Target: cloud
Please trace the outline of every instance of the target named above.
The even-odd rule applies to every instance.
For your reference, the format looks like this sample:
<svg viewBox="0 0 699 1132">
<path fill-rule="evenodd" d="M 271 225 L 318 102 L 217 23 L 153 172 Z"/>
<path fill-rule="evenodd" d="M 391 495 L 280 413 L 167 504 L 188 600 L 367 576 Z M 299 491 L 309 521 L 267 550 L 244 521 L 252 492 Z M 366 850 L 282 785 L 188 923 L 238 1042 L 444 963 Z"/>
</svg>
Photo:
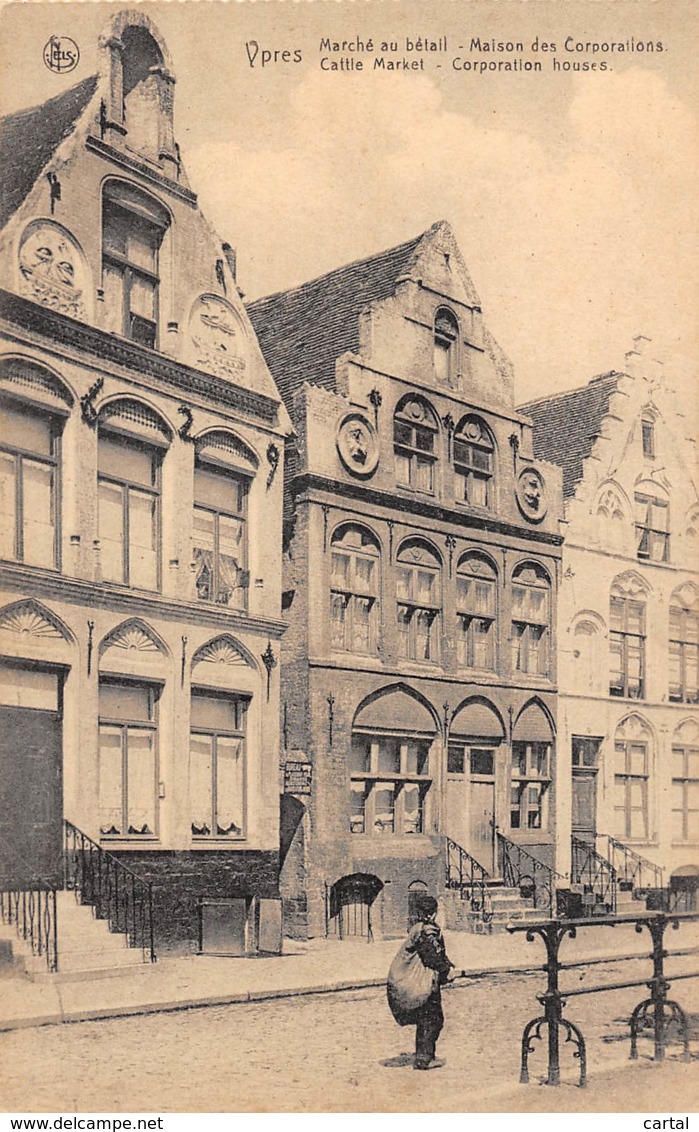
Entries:
<svg viewBox="0 0 699 1132">
<path fill-rule="evenodd" d="M 535 120 L 516 130 L 447 107 L 437 86 L 427 76 L 366 74 L 358 81 L 316 72 L 301 80 L 290 99 L 283 145 L 246 147 L 245 138 L 192 149 L 186 161 L 205 208 L 223 235 L 241 248 L 242 281 L 252 296 L 289 286 L 408 238 L 443 217 L 452 223 L 482 300 L 486 320 L 517 368 L 519 399 L 585 381 L 597 371 L 621 366 L 633 333 L 645 332 L 669 353 L 692 348 L 697 294 L 695 184 L 696 122 L 688 108 L 671 96 L 661 75 L 633 68 L 625 71 L 574 77 L 563 142 L 556 147 L 537 133 Z"/>
</svg>

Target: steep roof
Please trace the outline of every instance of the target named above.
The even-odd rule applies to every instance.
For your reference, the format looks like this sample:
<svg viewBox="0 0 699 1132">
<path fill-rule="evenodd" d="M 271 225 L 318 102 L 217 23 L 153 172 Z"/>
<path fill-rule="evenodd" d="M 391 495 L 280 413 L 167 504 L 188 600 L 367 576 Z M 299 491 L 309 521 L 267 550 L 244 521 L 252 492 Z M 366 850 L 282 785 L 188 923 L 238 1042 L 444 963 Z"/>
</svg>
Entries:
<svg viewBox="0 0 699 1132">
<path fill-rule="evenodd" d="M 2 191 L 0 195 L 0 227 L 4 226 L 26 197 L 60 144 L 68 135 L 95 92 L 98 80 L 96 76 L 91 76 L 75 86 L 38 106 L 15 113 L 0 120 L 0 167 L 2 171 Z"/>
<path fill-rule="evenodd" d="M 440 222 L 427 231 L 401 245 L 337 269 L 302 285 L 249 303 L 247 309 L 260 343 L 261 348 L 284 401 L 290 406 L 294 392 L 306 381 L 335 389 L 335 360 L 345 352 L 359 350 L 359 316 L 367 305 L 394 295 L 399 280 L 409 275 L 416 262 L 421 244 L 445 223 Z"/>
<path fill-rule="evenodd" d="M 584 461 L 590 455 L 595 439 L 599 434 L 602 419 L 608 411 L 610 398 L 617 388 L 618 381 L 622 374 L 613 371 L 594 378 L 585 386 L 538 399 L 519 406 L 519 411 L 531 418 L 533 423 L 533 444 L 534 456 L 559 465 L 563 471 L 563 493 L 565 498 L 572 496 L 583 474 Z"/>
</svg>

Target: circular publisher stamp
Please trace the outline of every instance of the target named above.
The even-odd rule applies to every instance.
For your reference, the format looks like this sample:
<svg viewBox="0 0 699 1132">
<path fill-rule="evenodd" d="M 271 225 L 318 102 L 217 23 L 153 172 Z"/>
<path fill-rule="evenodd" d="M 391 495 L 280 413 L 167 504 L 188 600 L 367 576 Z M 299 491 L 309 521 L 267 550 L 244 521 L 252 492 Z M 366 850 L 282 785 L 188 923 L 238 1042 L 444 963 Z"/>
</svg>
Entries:
<svg viewBox="0 0 699 1132">
<path fill-rule="evenodd" d="M 71 72 L 77 67 L 80 57 L 79 48 L 72 38 L 64 36 L 52 35 L 44 47 L 43 56 L 46 67 L 55 73 L 64 74 Z"/>
</svg>

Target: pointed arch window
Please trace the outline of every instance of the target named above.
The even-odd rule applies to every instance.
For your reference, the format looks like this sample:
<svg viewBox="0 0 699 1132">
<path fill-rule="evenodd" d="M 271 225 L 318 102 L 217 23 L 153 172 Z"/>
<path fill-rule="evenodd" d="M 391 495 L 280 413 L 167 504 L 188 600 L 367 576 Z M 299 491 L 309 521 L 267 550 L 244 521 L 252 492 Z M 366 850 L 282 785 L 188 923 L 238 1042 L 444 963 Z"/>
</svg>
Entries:
<svg viewBox="0 0 699 1132">
<path fill-rule="evenodd" d="M 348 525 L 339 530 L 333 535 L 331 553 L 331 648 L 350 652 L 375 654 L 378 646 L 377 617 L 380 554 L 377 540 L 367 529 L 357 525 Z"/>
<path fill-rule="evenodd" d="M 396 477 L 399 485 L 418 491 L 429 493 L 434 493 L 437 456 L 437 422 L 434 414 L 430 407 L 421 399 L 411 397 L 400 403 L 394 417 L 394 451 L 396 463 Z"/>
<path fill-rule="evenodd" d="M 436 379 L 449 385 L 453 382 L 457 368 L 457 354 L 459 329 L 457 320 L 453 312 L 448 308 L 440 308 L 436 311 L 434 326 L 434 366 Z"/>
<path fill-rule="evenodd" d="M 610 679 L 609 694 L 616 697 L 633 698 L 643 698 L 645 694 L 645 646 L 646 634 L 644 601 L 626 594 L 621 589 L 613 589 L 610 601 Z"/>
<path fill-rule="evenodd" d="M 397 603 L 398 655 L 404 658 L 424 662 L 438 663 L 439 657 L 439 625 L 441 606 L 441 564 L 434 551 L 422 543 L 413 541 L 403 545 L 398 555 L 396 573 Z"/>
<path fill-rule="evenodd" d="M 453 447 L 458 499 L 474 506 L 491 507 L 493 502 L 494 444 L 489 430 L 476 416 L 468 416 L 462 420 L 454 434 Z"/>
<path fill-rule="evenodd" d="M 512 650 L 512 665 L 514 671 L 538 675 L 549 675 L 550 601 L 550 581 L 543 568 L 534 563 L 520 565 L 513 575 L 511 636 Z"/>
<path fill-rule="evenodd" d="M 0 557 L 39 567 L 54 568 L 58 565 L 58 478 L 61 423 L 58 417 L 12 400 L 6 400 L 1 405 L 3 427 L 0 451 Z"/>
<path fill-rule="evenodd" d="M 669 658 L 670 668 L 669 699 L 673 702 L 683 702 L 695 704 L 699 702 L 699 602 L 696 592 L 688 586 L 685 590 L 677 591 L 672 595 L 669 614 Z"/>
<path fill-rule="evenodd" d="M 622 838 L 645 840 L 648 835 L 648 798 L 650 755 L 650 732 L 638 719 L 629 719 L 620 725 L 615 735 L 614 756 L 614 817 L 615 833 Z"/>
<path fill-rule="evenodd" d="M 656 452 L 655 417 L 649 412 L 645 412 L 642 417 L 641 424 L 641 431 L 643 456 L 647 459 L 655 459 Z"/>
<path fill-rule="evenodd" d="M 495 570 L 489 562 L 477 554 L 466 554 L 460 561 L 457 568 L 457 661 L 460 668 L 475 668 L 492 670 L 495 666 L 496 589 L 497 583 Z"/>
<path fill-rule="evenodd" d="M 672 745 L 672 793 L 673 839 L 685 842 L 699 843 L 699 728 L 694 721 L 688 721 L 676 729 Z"/>
</svg>

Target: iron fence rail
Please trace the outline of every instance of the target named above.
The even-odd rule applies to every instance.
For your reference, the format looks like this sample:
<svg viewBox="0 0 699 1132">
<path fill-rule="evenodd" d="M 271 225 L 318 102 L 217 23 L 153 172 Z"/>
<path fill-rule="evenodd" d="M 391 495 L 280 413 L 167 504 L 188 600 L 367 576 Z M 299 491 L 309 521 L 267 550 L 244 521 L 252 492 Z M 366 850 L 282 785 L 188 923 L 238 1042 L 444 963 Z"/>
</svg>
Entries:
<svg viewBox="0 0 699 1132">
<path fill-rule="evenodd" d="M 491 897 L 487 883 L 491 878 L 483 866 L 456 842 L 447 836 L 446 841 L 446 888 L 459 892 L 461 898 L 469 903 L 472 911 L 477 914 L 483 923 L 488 924 L 493 920 L 494 912 Z"/>
<path fill-rule="evenodd" d="M 659 889 L 663 887 L 663 868 L 638 853 L 612 836 L 607 834 L 597 835 L 607 841 L 607 855 L 610 865 L 616 873 L 616 877 L 620 886 L 634 892 L 650 888 Z"/>
<path fill-rule="evenodd" d="M 523 897 L 532 901 L 532 906 L 553 915 L 556 899 L 556 882 L 560 881 L 563 888 L 567 883 L 563 875 L 536 858 L 526 850 L 498 832 L 497 835 L 503 880 L 506 886 L 518 888 Z"/>
<path fill-rule="evenodd" d="M 616 911 L 618 883 L 616 870 L 610 861 L 598 853 L 591 843 L 573 836 L 571 840 L 572 853 L 571 858 L 571 883 L 582 886 L 587 893 L 591 894 L 598 905 L 603 905 L 606 910 L 612 913 Z"/>
<path fill-rule="evenodd" d="M 0 918 L 5 925 L 14 925 L 19 938 L 27 942 L 33 955 L 44 958 L 49 972 L 56 972 L 59 964 L 57 926 L 56 889 L 44 882 L 37 879 L 15 887 L 8 887 L 4 885 L 0 889 Z"/>
<path fill-rule="evenodd" d="M 96 918 L 107 920 L 111 931 L 126 935 L 129 946 L 142 949 L 144 960 L 156 961 L 154 941 L 153 897 L 152 886 L 117 858 L 95 842 L 70 822 L 65 820 L 65 887 L 73 891 L 78 902 L 90 906 Z"/>
</svg>

